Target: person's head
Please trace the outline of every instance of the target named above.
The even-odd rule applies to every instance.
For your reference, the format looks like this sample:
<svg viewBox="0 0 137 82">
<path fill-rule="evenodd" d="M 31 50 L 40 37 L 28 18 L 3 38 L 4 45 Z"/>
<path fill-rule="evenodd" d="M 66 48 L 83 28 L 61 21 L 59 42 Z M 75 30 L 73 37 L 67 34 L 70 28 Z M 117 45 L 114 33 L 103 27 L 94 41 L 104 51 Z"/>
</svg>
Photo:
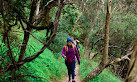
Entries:
<svg viewBox="0 0 137 82">
<path fill-rule="evenodd" d="M 72 41 L 74 41 L 74 37 L 72 35 L 71 37 Z"/>
<path fill-rule="evenodd" d="M 73 42 L 71 38 L 69 36 L 67 39 L 67 45 L 70 46 L 71 46 Z"/>
</svg>

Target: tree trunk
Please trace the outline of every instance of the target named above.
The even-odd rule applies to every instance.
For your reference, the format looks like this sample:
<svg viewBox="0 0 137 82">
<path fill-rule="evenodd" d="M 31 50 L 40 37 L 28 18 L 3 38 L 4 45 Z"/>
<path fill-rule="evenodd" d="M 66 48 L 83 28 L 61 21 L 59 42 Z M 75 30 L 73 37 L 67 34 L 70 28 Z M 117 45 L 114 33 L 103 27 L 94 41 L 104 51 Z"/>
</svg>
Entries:
<svg viewBox="0 0 137 82">
<path fill-rule="evenodd" d="M 107 64 L 108 54 L 109 40 L 109 31 L 110 25 L 111 11 L 111 0 L 108 0 L 107 11 L 106 18 L 105 31 L 104 44 L 104 51 L 103 55 L 102 62 L 104 65 Z"/>
<path fill-rule="evenodd" d="M 125 82 L 137 82 L 137 40 L 134 46 L 133 51 L 133 52 L 131 56 L 131 60 L 129 64 L 129 68 L 128 71 Z"/>
<path fill-rule="evenodd" d="M 91 81 L 93 79 L 101 73 L 105 68 L 107 64 L 108 53 L 109 39 L 109 33 L 110 21 L 111 15 L 110 17 L 111 13 L 111 0 L 108 0 L 107 7 L 106 21 L 105 27 L 105 31 L 104 44 L 104 52 L 103 56 L 102 61 L 95 69 L 86 76 L 82 82 L 87 82 L 89 78 Z"/>
<path fill-rule="evenodd" d="M 92 80 L 93 79 L 101 73 L 105 68 L 105 67 L 101 62 L 97 67 L 84 78 L 85 79 L 81 81 L 83 82 L 87 82 L 88 80 Z"/>
</svg>

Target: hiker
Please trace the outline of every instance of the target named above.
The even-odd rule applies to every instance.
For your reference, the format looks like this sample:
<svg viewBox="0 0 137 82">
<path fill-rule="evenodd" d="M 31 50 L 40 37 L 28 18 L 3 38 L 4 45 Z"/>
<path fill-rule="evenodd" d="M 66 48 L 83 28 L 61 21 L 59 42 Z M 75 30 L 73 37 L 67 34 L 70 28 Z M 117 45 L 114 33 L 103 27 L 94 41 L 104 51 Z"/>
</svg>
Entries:
<svg viewBox="0 0 137 82">
<path fill-rule="evenodd" d="M 69 36 L 67 39 L 67 44 L 63 47 L 62 54 L 62 55 L 65 59 L 65 63 L 67 67 L 68 72 L 69 80 L 68 82 L 71 82 L 71 79 L 72 81 L 73 82 L 75 82 L 74 78 L 75 76 L 75 64 L 76 66 L 75 62 L 76 64 L 75 59 L 77 58 L 79 66 L 80 64 L 79 54 L 77 49 L 74 45 L 72 40 Z M 76 56 L 76 57 L 75 58 L 75 56 Z M 72 76 L 72 79 L 71 78 Z"/>
<path fill-rule="evenodd" d="M 79 53 L 80 50 L 79 43 L 80 41 L 75 38 L 74 39 L 75 45 Z M 80 55 L 81 54 L 79 54 L 79 55 Z"/>
<path fill-rule="evenodd" d="M 78 51 L 79 55 L 80 57 L 80 55 L 79 51 L 80 52 L 79 42 L 81 42 L 75 38 L 72 36 L 71 35 L 71 40 L 72 38 L 73 43 L 76 47 Z"/>
</svg>

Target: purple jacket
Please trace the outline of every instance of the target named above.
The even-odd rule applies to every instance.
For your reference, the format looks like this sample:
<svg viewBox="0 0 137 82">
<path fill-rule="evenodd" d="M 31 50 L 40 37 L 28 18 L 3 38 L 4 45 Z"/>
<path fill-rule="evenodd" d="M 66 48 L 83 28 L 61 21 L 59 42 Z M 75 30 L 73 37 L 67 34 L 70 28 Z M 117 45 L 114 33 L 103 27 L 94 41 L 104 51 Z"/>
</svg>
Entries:
<svg viewBox="0 0 137 82">
<path fill-rule="evenodd" d="M 66 59 L 74 59 L 75 61 L 75 55 L 72 47 L 68 47 L 68 51 L 66 55 Z M 75 51 L 78 62 L 80 62 L 79 55 L 77 48 L 75 46 Z M 62 50 L 62 56 L 64 57 L 66 52 L 65 47 L 65 45 Z"/>
</svg>

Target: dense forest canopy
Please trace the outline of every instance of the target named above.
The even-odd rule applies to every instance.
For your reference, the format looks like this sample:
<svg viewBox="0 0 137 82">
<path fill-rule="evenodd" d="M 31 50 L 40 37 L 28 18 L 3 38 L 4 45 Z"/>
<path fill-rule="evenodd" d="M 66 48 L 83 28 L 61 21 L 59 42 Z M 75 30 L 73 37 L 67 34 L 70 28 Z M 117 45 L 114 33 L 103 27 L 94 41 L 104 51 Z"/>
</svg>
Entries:
<svg viewBox="0 0 137 82">
<path fill-rule="evenodd" d="M 95 82 L 99 81 L 103 82 L 110 81 L 119 81 L 132 82 L 137 81 L 136 76 L 137 76 L 136 63 L 136 58 L 137 52 L 136 48 L 137 32 L 137 0 L 75 0 L 0 0 L 0 81 L 18 81 L 16 82 L 25 81 L 38 81 L 43 82 L 56 81 L 62 79 L 66 74 L 64 60 L 61 55 L 62 48 L 66 43 L 66 37 L 72 36 L 79 40 L 80 49 L 81 63 L 79 70 L 80 80 L 84 82 L 91 81 Z M 108 74 L 111 78 L 104 79 Z"/>
</svg>

